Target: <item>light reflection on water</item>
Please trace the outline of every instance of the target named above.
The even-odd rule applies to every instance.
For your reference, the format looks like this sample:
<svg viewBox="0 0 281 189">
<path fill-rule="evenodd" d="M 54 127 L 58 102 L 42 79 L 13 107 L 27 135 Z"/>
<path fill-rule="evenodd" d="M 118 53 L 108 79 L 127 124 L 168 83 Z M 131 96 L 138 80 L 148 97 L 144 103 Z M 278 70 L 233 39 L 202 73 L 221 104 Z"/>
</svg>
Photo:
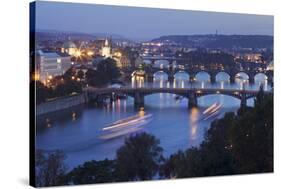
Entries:
<svg viewBox="0 0 281 189">
<path fill-rule="evenodd" d="M 57 113 L 47 115 L 37 119 L 37 126 L 36 147 L 46 150 L 52 150 L 59 149 L 64 151 L 68 157 L 66 162 L 70 168 L 82 163 L 93 159 L 100 160 L 107 158 L 114 158 L 116 150 L 124 143 L 125 136 L 106 141 L 100 140 L 101 130 L 104 126 L 118 120 L 134 115 L 139 112 L 134 109 L 133 99 L 129 97 L 127 100 L 118 100 L 99 108 L 93 107 L 86 105 Z M 209 95 L 198 98 L 199 107 L 188 110 L 187 106 L 188 102 L 186 98 L 176 100 L 176 95 L 172 94 L 162 94 L 156 94 L 145 96 L 145 107 L 144 111 L 152 115 L 152 121 L 143 127 L 143 131 L 155 135 L 160 141 L 161 145 L 164 149 L 164 155 L 167 156 L 180 150 L 184 150 L 192 146 L 199 145 L 203 139 L 204 133 L 209 127 L 211 122 L 214 118 L 206 120 L 201 119 L 203 110 L 215 103 L 221 103 L 222 107 L 219 117 L 229 111 L 236 111 L 240 104 L 240 100 L 224 95 Z M 156 79 L 152 83 L 148 83 L 141 79 L 134 78 L 127 86 L 138 87 L 191 87 L 191 84 L 185 75 L 172 81 L 170 81 L 164 76 Z M 212 84 L 203 73 L 196 76 L 196 80 L 192 85 L 193 87 L 208 88 L 206 87 L 223 88 L 242 88 L 243 79 L 237 79 L 232 85 L 226 77 L 220 76 L 222 80 Z M 270 88 L 266 81 L 257 79 L 255 85 L 244 81 L 245 88 L 254 89 L 258 89 L 261 82 L 268 91 Z M 249 99 L 247 105 L 253 105 L 253 99 Z"/>
<path fill-rule="evenodd" d="M 198 121 L 200 117 L 198 108 L 192 108 L 190 112 L 190 121 L 189 123 L 191 132 L 190 130 L 190 140 L 195 140 L 197 137 L 197 133 Z"/>
</svg>

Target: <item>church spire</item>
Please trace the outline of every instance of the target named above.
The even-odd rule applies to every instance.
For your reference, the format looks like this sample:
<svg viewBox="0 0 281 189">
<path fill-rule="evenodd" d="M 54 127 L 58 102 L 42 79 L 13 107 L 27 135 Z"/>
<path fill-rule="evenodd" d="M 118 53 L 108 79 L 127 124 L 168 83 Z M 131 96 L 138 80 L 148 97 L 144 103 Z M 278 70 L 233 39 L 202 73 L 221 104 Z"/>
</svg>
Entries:
<svg viewBox="0 0 281 189">
<path fill-rule="evenodd" d="M 106 37 L 105 43 L 105 47 L 109 47 L 109 42 L 107 38 Z"/>
</svg>

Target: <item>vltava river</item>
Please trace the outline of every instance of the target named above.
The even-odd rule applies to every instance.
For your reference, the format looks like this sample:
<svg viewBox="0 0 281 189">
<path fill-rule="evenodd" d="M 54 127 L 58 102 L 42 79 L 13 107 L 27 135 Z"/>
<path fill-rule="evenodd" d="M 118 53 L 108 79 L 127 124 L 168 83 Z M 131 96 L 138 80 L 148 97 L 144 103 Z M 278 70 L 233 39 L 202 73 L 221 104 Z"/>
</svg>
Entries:
<svg viewBox="0 0 281 189">
<path fill-rule="evenodd" d="M 143 110 L 135 110 L 133 104 L 133 99 L 129 98 L 122 100 L 118 100 L 110 104 L 109 103 L 102 107 L 95 107 L 88 105 L 84 105 L 64 111 L 54 113 L 37 118 L 36 137 L 36 148 L 48 151 L 57 150 L 61 150 L 65 152 L 67 156 L 66 163 L 69 169 L 90 160 L 101 160 L 107 158 L 111 159 L 115 157 L 116 150 L 123 145 L 126 135 L 111 139 L 101 139 L 100 137 L 103 133 L 102 128 L 111 123 L 118 120 L 141 113 L 151 114 L 151 121 L 141 127 L 141 131 L 149 133 L 160 139 L 160 143 L 164 150 L 164 155 L 167 156 L 180 150 L 184 150 L 192 146 L 197 146 L 202 142 L 205 132 L 209 127 L 211 122 L 215 119 L 224 115 L 225 112 L 232 111 L 236 111 L 240 105 L 240 100 L 227 96 L 217 94 L 198 98 L 198 108 L 187 109 L 187 99 L 176 98 L 176 95 L 170 94 L 154 94 L 145 97 L 145 106 Z M 203 88 L 238 88 L 242 89 L 244 84 L 246 89 L 258 89 L 262 82 L 266 91 L 272 88 L 268 85 L 264 75 L 258 75 L 255 79 L 255 84 L 249 84 L 245 75 L 241 74 L 234 84 L 230 84 L 228 80 L 228 75 L 223 73 L 217 76 L 217 83 L 211 84 L 208 80 L 208 75 L 204 73 L 200 73 L 196 76 L 196 80 L 191 84 L 186 73 L 177 73 L 173 82 L 167 82 L 167 76 L 160 72 L 156 74 L 153 82 L 149 83 L 139 78 L 134 78 L 127 85 L 133 87 L 142 87 L 146 86 L 155 87 L 179 87 L 186 88 L 190 87 Z M 204 111 L 215 103 L 219 104 L 221 107 L 215 115 L 205 114 Z M 253 105 L 253 99 L 248 99 L 248 105 Z"/>
</svg>

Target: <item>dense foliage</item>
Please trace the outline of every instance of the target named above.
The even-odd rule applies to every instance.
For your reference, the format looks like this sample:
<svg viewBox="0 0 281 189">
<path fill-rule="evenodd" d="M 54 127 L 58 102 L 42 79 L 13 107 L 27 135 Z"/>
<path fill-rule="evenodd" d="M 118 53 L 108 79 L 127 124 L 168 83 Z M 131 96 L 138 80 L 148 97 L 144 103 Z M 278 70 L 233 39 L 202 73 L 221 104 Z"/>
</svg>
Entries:
<svg viewBox="0 0 281 189">
<path fill-rule="evenodd" d="M 64 161 L 66 157 L 64 153 L 61 151 L 56 151 L 48 153 L 42 151 L 42 150 L 38 150 L 36 151 L 35 160 L 35 171 L 36 187 L 48 186 L 52 186 L 61 185 L 65 183 L 64 179 L 66 172 L 66 167 L 63 161 Z"/>
<path fill-rule="evenodd" d="M 117 174 L 121 181 L 145 180 L 151 180 L 153 176 L 157 173 L 159 164 L 163 160 L 162 153 L 162 149 L 159 145 L 160 141 L 153 136 L 145 133 L 142 133 L 131 136 L 125 140 L 124 146 L 117 150 L 116 169 Z"/>
<path fill-rule="evenodd" d="M 66 179 L 69 183 L 78 184 L 100 183 L 111 182 L 115 182 L 117 178 L 116 176 L 115 169 L 116 165 L 115 160 L 110 160 L 106 159 L 101 161 L 97 161 L 93 160 L 93 161 L 86 162 L 82 165 L 75 168 L 69 173 L 67 174 Z"/>
<path fill-rule="evenodd" d="M 84 78 L 81 72 L 76 73 L 75 69 L 71 67 L 71 68 L 66 71 L 63 75 L 59 76 L 57 76 L 49 80 L 49 83 L 45 84 L 39 81 L 36 81 L 36 103 L 39 104 L 45 102 L 49 99 L 51 99 L 59 97 L 66 96 L 70 95 L 74 93 L 81 93 L 83 84 L 83 83 L 79 81 Z"/>
<path fill-rule="evenodd" d="M 209 70 L 220 68 L 223 68 L 227 70 L 235 69 L 236 64 L 234 60 L 234 57 L 230 54 L 222 52 L 212 53 L 206 51 L 201 49 L 202 50 L 193 51 L 188 53 L 178 52 L 177 53 L 177 54 L 181 54 L 184 59 L 183 63 L 187 66 L 186 67 L 191 69 L 196 68 L 199 66 L 204 66 L 204 69 Z"/>
<path fill-rule="evenodd" d="M 99 62 L 97 66 L 96 70 L 90 69 L 86 72 L 86 80 L 89 85 L 97 87 L 100 87 L 109 83 L 119 78 L 121 74 L 119 69 L 116 64 L 116 62 L 114 59 L 108 58 Z"/>
</svg>

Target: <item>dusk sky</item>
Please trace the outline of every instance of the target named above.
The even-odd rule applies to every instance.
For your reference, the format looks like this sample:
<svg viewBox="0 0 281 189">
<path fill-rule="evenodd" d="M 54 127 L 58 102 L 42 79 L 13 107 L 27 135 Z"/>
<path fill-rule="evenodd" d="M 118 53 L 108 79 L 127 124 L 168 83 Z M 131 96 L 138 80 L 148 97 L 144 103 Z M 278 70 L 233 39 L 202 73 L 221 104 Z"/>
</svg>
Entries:
<svg viewBox="0 0 281 189">
<path fill-rule="evenodd" d="M 42 29 L 64 31 L 74 31 L 86 33 L 101 33 L 122 35 L 124 37 L 137 40 L 146 40 L 165 35 L 169 35 L 214 34 L 217 29 L 219 34 L 250 34 L 273 35 L 273 16 L 267 16 L 240 14 L 221 13 L 181 10 L 175 10 L 129 7 L 96 5 L 92 4 L 64 3 L 37 1 L 36 12 L 36 29 Z"/>
</svg>

